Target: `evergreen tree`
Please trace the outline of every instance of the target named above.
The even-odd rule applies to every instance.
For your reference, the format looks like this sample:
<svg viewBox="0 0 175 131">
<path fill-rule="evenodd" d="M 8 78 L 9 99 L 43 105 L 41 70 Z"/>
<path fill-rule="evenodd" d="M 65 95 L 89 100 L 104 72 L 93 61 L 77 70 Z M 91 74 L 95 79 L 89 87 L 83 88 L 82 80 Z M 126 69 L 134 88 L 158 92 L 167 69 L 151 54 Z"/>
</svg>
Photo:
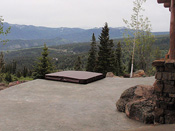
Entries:
<svg viewBox="0 0 175 131">
<path fill-rule="evenodd" d="M 105 25 L 102 29 L 101 35 L 99 37 L 100 42 L 98 55 L 97 70 L 99 72 L 103 73 L 105 76 L 107 72 L 109 72 L 113 71 L 114 65 L 113 63 L 115 63 L 110 60 L 113 59 L 112 56 L 113 48 L 112 50 L 113 44 L 113 42 L 109 40 L 109 30 L 108 25 L 106 22 Z"/>
<path fill-rule="evenodd" d="M 74 70 L 78 71 L 82 70 L 82 64 L 80 56 L 79 57 L 78 55 L 77 60 L 75 63 Z"/>
<path fill-rule="evenodd" d="M 42 54 L 42 57 L 39 58 L 37 63 L 35 67 L 34 66 L 34 71 L 33 75 L 35 79 L 40 78 L 40 79 L 44 79 L 45 78 L 45 74 L 47 74 L 53 72 L 53 66 L 49 57 L 47 56 L 49 55 L 47 46 L 46 45 L 45 43 L 44 46 Z"/>
<path fill-rule="evenodd" d="M 23 77 L 27 77 L 28 75 L 28 69 L 24 66 L 22 73 Z"/>
<path fill-rule="evenodd" d="M 86 70 L 88 71 L 95 72 L 97 59 L 97 50 L 96 39 L 94 34 L 93 32 L 92 39 L 91 48 L 89 52 L 89 54 Z"/>
<path fill-rule="evenodd" d="M 116 52 L 116 53 L 115 68 L 116 66 L 115 70 L 116 68 L 116 75 L 120 76 L 123 75 L 123 69 L 121 57 L 122 55 L 122 51 L 120 42 L 118 42 Z"/>
<path fill-rule="evenodd" d="M 0 73 L 2 73 L 4 69 L 4 67 L 5 65 L 3 52 L 1 52 L 0 57 Z"/>
<path fill-rule="evenodd" d="M 17 71 L 16 75 L 19 79 L 22 75 L 23 74 L 19 71 Z"/>
<path fill-rule="evenodd" d="M 113 40 L 109 40 L 109 59 L 108 57 L 109 61 L 109 64 L 108 71 L 111 72 L 115 73 L 115 53 Z"/>
<path fill-rule="evenodd" d="M 15 74 L 16 72 L 16 61 L 13 60 L 12 65 L 12 72 L 10 73 Z"/>
</svg>

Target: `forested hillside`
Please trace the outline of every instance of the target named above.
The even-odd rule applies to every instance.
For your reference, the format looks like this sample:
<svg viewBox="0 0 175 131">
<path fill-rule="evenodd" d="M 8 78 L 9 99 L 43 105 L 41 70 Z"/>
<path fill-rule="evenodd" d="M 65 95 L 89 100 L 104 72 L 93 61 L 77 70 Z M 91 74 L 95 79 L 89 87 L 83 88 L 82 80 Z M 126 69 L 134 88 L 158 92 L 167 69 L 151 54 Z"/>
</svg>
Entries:
<svg viewBox="0 0 175 131">
<path fill-rule="evenodd" d="M 56 46 L 49 46 L 49 56 L 55 64 L 56 69 L 62 70 L 73 69 L 75 61 L 79 55 L 80 56 L 81 56 L 83 64 L 83 67 L 85 67 L 87 60 L 87 54 L 90 48 L 90 43 L 86 42 L 88 43 L 80 43 L 68 44 Z M 23 68 L 25 66 L 31 70 L 34 64 L 34 63 L 41 54 L 42 50 L 42 47 L 37 47 L 39 48 L 23 49 L 25 50 L 9 51 L 5 52 L 4 56 L 7 63 L 9 63 L 13 61 L 14 59 L 17 63 L 17 67 L 19 68 Z M 158 36 L 154 39 L 156 39 L 153 45 L 153 49 L 154 47 L 155 51 L 158 46 L 161 51 L 161 57 L 163 58 L 168 51 L 169 47 L 169 36 Z M 125 46 L 123 42 L 123 39 L 115 39 L 114 42 L 115 47 L 119 41 L 121 41 L 122 49 Z M 126 61 L 124 57 L 122 61 Z"/>
</svg>

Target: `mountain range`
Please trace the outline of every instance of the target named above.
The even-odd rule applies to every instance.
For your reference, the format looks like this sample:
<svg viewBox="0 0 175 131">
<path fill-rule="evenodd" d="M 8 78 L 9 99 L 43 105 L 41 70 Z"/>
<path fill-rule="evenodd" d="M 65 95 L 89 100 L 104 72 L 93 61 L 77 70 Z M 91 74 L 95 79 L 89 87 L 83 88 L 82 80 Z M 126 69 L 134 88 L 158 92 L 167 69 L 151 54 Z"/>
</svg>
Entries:
<svg viewBox="0 0 175 131">
<path fill-rule="evenodd" d="M 97 41 L 98 39 L 99 34 L 100 36 L 101 30 L 102 28 L 83 29 L 81 28 L 69 28 L 65 27 L 55 28 L 43 27 L 28 25 L 19 25 L 15 24 L 3 23 L 4 28 L 6 29 L 9 27 L 11 27 L 11 29 L 10 33 L 6 36 L 0 37 L 2 39 L 7 39 L 9 40 L 6 45 L 0 46 L 0 50 L 14 50 L 18 49 L 29 48 L 38 46 L 42 46 L 45 42 L 48 46 L 53 45 L 57 45 L 70 43 L 74 43 L 87 42 L 91 41 L 91 37 L 93 33 L 95 34 Z M 110 37 L 111 39 L 115 39 L 122 38 L 124 33 L 126 29 L 125 27 L 113 28 L 110 27 Z M 153 32 L 153 34 L 158 35 L 164 35 L 170 33 L 168 32 Z"/>
</svg>

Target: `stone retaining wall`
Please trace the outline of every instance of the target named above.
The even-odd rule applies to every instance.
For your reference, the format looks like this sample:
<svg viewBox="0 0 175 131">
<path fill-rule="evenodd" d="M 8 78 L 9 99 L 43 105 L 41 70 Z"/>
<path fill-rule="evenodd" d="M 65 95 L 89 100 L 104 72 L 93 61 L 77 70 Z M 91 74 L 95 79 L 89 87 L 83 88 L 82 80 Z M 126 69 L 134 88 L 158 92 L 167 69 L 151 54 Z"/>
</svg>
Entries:
<svg viewBox="0 0 175 131">
<path fill-rule="evenodd" d="M 156 68 L 156 77 L 155 75 L 156 80 L 154 84 L 154 90 L 156 94 L 156 99 L 155 116 L 155 123 L 168 124 L 175 123 L 175 60 L 157 60 L 153 62 L 153 66 L 157 67 Z"/>
</svg>

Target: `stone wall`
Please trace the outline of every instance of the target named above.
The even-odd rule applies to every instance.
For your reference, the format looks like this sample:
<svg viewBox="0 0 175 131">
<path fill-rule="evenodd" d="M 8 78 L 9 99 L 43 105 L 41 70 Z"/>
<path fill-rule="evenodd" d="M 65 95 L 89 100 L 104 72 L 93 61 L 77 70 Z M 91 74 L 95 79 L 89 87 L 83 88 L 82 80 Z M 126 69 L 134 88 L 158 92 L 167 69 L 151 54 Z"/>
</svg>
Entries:
<svg viewBox="0 0 175 131">
<path fill-rule="evenodd" d="M 170 124 L 175 123 L 175 60 L 157 60 L 153 62 L 153 66 L 157 67 L 156 68 L 156 77 L 155 75 L 156 80 L 154 84 L 154 90 L 156 94 L 156 98 L 155 115 L 155 123 L 168 124 Z"/>
</svg>

